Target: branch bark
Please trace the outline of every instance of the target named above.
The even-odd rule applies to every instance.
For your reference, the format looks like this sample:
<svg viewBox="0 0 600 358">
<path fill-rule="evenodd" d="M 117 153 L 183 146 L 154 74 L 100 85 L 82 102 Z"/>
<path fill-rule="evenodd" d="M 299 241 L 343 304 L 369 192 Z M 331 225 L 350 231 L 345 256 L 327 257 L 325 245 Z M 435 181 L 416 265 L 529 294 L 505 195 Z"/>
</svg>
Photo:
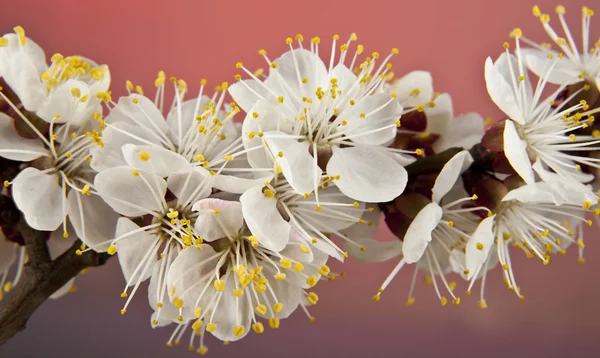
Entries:
<svg viewBox="0 0 600 358">
<path fill-rule="evenodd" d="M 23 270 L 23 275 L 20 282 L 11 292 L 6 303 L 0 310 L 0 347 L 16 334 L 25 329 L 27 321 L 38 308 L 45 301 L 56 291 L 87 267 L 101 266 L 112 256 L 108 254 L 89 251 L 77 256 L 76 251 L 80 248 L 81 242 L 77 241 L 64 253 L 53 261 L 50 258 L 47 247 L 44 233 L 29 228 L 26 223 L 20 221 L 17 227 L 24 238 L 28 257 L 28 261 Z"/>
</svg>

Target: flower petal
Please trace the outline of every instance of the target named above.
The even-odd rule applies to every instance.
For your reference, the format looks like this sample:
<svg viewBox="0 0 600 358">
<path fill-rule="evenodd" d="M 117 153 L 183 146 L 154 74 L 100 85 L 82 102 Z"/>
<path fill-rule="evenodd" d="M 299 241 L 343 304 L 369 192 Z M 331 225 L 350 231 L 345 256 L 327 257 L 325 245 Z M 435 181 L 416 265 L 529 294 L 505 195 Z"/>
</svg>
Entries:
<svg viewBox="0 0 600 358">
<path fill-rule="evenodd" d="M 432 201 L 433 201 L 439 204 L 444 196 L 452 189 L 460 176 L 473 162 L 473 158 L 467 150 L 463 150 L 452 157 L 444 166 L 437 177 L 434 185 L 432 189 Z"/>
<path fill-rule="evenodd" d="M 279 280 L 273 279 L 275 280 L 269 280 L 269 284 L 274 294 L 277 299 L 276 303 L 283 303 L 283 308 L 280 312 L 276 313 L 276 317 L 282 319 L 288 318 L 298 307 L 300 303 L 302 295 L 301 287 L 289 279 Z M 277 272 L 269 265 L 265 266 L 266 276 L 273 277 Z"/>
<path fill-rule="evenodd" d="M 474 145 L 479 144 L 485 133 L 485 125 L 483 117 L 477 113 L 473 112 L 458 116 L 449 122 L 449 124 L 444 132 L 441 132 L 441 136 L 434 142 L 433 147 L 434 151 L 438 153 L 453 147 L 460 147 L 466 149 L 471 149 Z"/>
<path fill-rule="evenodd" d="M 413 220 L 406 232 L 403 243 L 402 251 L 407 263 L 411 264 L 420 260 L 432 239 L 432 232 L 438 225 L 442 217 L 442 208 L 436 203 L 431 203 L 422 208 Z"/>
<path fill-rule="evenodd" d="M 251 107 L 243 122 L 242 129 L 242 140 L 247 151 L 257 147 L 264 147 L 263 142 L 263 138 L 260 137 L 259 132 L 279 131 L 287 133 L 292 133 L 292 127 L 291 122 L 287 121 L 279 110 L 271 103 L 265 100 L 258 100 L 255 105 Z M 253 168 L 269 168 L 273 167 L 273 159 L 268 154 L 268 148 L 263 148 L 250 151 L 247 154 L 248 161 Z"/>
<path fill-rule="evenodd" d="M 241 109 L 243 109 L 248 114 L 252 113 L 252 108 L 258 101 L 263 100 L 271 103 L 275 103 L 277 99 L 276 99 L 275 95 L 270 92 L 267 87 L 260 83 L 260 82 L 253 79 L 240 81 L 229 86 L 228 91 L 231 96 Z"/>
<path fill-rule="evenodd" d="M 143 171 L 136 171 L 129 167 L 115 167 L 103 171 L 96 175 L 95 180 L 95 187 L 102 199 L 117 212 L 123 215 L 132 217 L 145 215 L 154 211 L 159 211 L 163 209 L 162 206 L 167 189 L 167 184 L 165 180 L 154 174 Z"/>
<path fill-rule="evenodd" d="M 48 155 L 48 153 L 41 141 L 37 139 L 27 139 L 20 136 L 15 129 L 14 124 L 14 119 L 3 113 L 0 113 L 0 156 L 10 160 L 28 162 L 41 156 Z"/>
<path fill-rule="evenodd" d="M 21 171 L 14 180 L 12 186 L 12 193 L 15 204 L 23 214 L 29 226 L 37 230 L 44 231 L 52 231 L 56 230 L 65 218 L 67 212 L 63 212 L 63 203 L 67 200 L 63 196 L 63 191 L 57 182 L 57 176 L 46 174 L 32 167 L 28 167 Z"/>
<path fill-rule="evenodd" d="M 157 260 L 156 252 L 148 255 L 148 251 L 154 246 L 157 238 L 144 231 L 139 231 L 115 242 L 117 249 L 117 253 L 122 272 L 125 280 L 131 286 L 135 285 L 138 281 L 144 281 L 152 275 L 153 266 Z M 140 227 L 128 218 L 119 218 L 116 230 L 116 237 L 120 237 L 127 234 L 140 229 Z"/>
<path fill-rule="evenodd" d="M 265 133 L 264 137 L 272 154 L 275 159 L 276 163 L 280 165 L 283 174 L 289 183 L 298 194 L 311 193 L 319 183 L 321 177 L 322 171 L 318 166 L 309 151 L 309 144 L 307 141 L 299 142 L 295 139 L 282 132 L 273 131 Z"/>
<path fill-rule="evenodd" d="M 173 173 L 185 170 L 191 167 L 191 164 L 181 155 L 170 150 L 156 146 L 141 145 L 125 144 L 122 148 L 124 158 L 129 166 L 147 171 L 155 174 L 161 177 L 167 177 Z M 140 157 L 143 152 L 149 154 L 149 159 L 145 160 Z"/>
<path fill-rule="evenodd" d="M 212 318 L 212 323 L 216 324 L 216 328 L 211 334 L 220 340 L 233 342 L 242 339 L 245 335 L 249 333 L 252 320 L 253 311 L 253 307 L 247 303 L 247 298 L 243 296 L 237 297 L 231 293 L 236 287 L 235 281 L 233 277 L 229 277 L 225 282 L 225 287 L 224 294 L 221 295 L 216 308 L 213 308 L 215 314 L 211 314 Z M 245 328 L 241 335 L 234 335 L 234 329 L 237 325 Z"/>
<path fill-rule="evenodd" d="M 506 57 L 500 57 L 495 64 L 490 57 L 488 57 L 485 64 L 485 77 L 487 90 L 491 98 L 498 107 L 511 119 L 520 124 L 524 124 L 526 121 L 517 100 L 511 83 L 507 81 L 510 75 L 504 72 L 508 71 L 508 66 L 502 66 L 502 63 L 507 62 Z"/>
<path fill-rule="evenodd" d="M 208 198 L 198 201 L 193 205 L 192 210 L 198 212 L 198 216 L 195 223 L 195 232 L 202 237 L 205 241 L 210 242 L 214 241 L 218 239 L 230 237 L 231 238 L 237 237 L 243 225 L 244 221 L 241 204 L 239 202 Z"/>
<path fill-rule="evenodd" d="M 58 123 L 69 123 L 77 126 L 92 118 L 92 111 L 88 110 L 89 97 L 95 94 L 90 94 L 90 90 L 88 84 L 82 81 L 70 79 L 60 84 L 56 88 L 51 91 L 39 108 L 36 113 L 39 117 L 49 123 L 53 122 Z M 73 98 L 72 89 L 77 89 L 81 95 L 77 98 Z M 88 98 L 83 102 L 80 101 L 81 98 Z"/>
<path fill-rule="evenodd" d="M 539 77 L 542 77 L 550 83 L 561 85 L 567 85 L 581 82 L 579 75 L 581 74 L 581 70 L 572 61 L 565 57 L 559 56 L 559 53 L 550 50 L 544 51 L 536 49 L 521 49 L 521 53 L 528 68 Z M 552 54 L 553 58 L 552 60 L 547 59 L 549 54 Z M 549 72 L 550 66 L 554 67 Z"/>
<path fill-rule="evenodd" d="M 164 135 L 169 132 L 169 126 L 165 120 L 161 112 L 151 100 L 144 96 L 135 93 L 128 96 L 120 98 L 118 104 L 111 110 L 109 115 L 105 119 L 106 123 L 110 124 L 122 121 L 139 126 L 144 129 L 148 133 L 149 137 L 155 137 L 157 141 L 166 139 Z"/>
<path fill-rule="evenodd" d="M 277 68 L 270 70 L 269 78 L 279 79 L 285 83 L 292 96 L 299 99 L 303 96 L 314 97 L 317 87 L 327 88 L 329 84 L 328 81 L 328 74 L 326 66 L 318 55 L 308 50 L 297 48 L 286 52 L 276 59 L 272 61 L 277 64 Z M 305 77 L 308 81 L 305 83 L 301 82 Z"/>
<path fill-rule="evenodd" d="M 192 169 L 190 166 L 188 169 L 171 174 L 168 178 L 167 181 L 168 188 L 179 200 L 178 204 L 181 205 L 193 203 L 201 199 L 208 197 L 212 192 L 211 184 L 214 179 L 204 168 L 200 168 Z"/>
<path fill-rule="evenodd" d="M 434 107 L 430 107 L 430 103 L 425 105 L 425 115 L 427 119 L 427 125 L 426 132 L 443 136 L 448 130 L 448 127 L 453 117 L 453 106 L 451 98 L 448 93 L 443 93 L 431 101 L 435 104 Z"/>
<path fill-rule="evenodd" d="M 246 191 L 240 198 L 244 219 L 249 229 L 261 245 L 273 251 L 278 252 L 284 248 L 289 240 L 291 227 L 289 223 L 283 219 L 277 208 L 277 199 L 274 197 L 268 198 L 262 191 L 262 187 L 255 187 Z"/>
<path fill-rule="evenodd" d="M 109 244 L 106 242 L 115 236 L 116 227 L 119 216 L 103 199 L 96 195 L 87 196 L 71 190 L 68 195 L 70 209 L 69 214 L 69 220 L 74 229 L 77 236 L 83 243 L 92 248 L 97 252 L 105 252 L 108 248 Z"/>
<path fill-rule="evenodd" d="M 535 181 L 532 165 L 527 152 L 528 143 L 521 139 L 516 129 L 514 122 L 507 120 L 505 122 L 505 128 L 503 134 L 504 148 L 504 152 L 508 160 L 513 168 L 526 183 L 534 183 Z"/>
<path fill-rule="evenodd" d="M 402 107 L 394 98 L 387 94 L 383 93 L 378 93 L 363 98 L 354 105 L 339 114 L 339 118 L 347 121 L 347 125 L 341 125 L 342 121 L 339 121 L 341 130 L 351 137 L 353 142 L 372 145 L 384 145 L 395 138 L 397 131 L 397 126 L 394 124 L 400 119 L 402 111 Z M 369 134 L 363 134 L 368 132 L 372 132 Z"/>
<path fill-rule="evenodd" d="M 466 251 L 466 268 L 469 272 L 468 279 L 472 277 L 480 266 L 483 264 L 488 257 L 488 253 L 494 244 L 494 235 L 492 229 L 493 229 L 495 214 L 482 220 L 473 234 L 472 234 L 465 247 Z"/>
<path fill-rule="evenodd" d="M 382 150 L 377 150 L 371 147 L 362 146 L 344 148 L 333 147 L 333 154 L 327 165 L 327 175 L 340 177 L 335 182 L 336 186 L 346 195 L 356 200 L 368 202 L 386 202 L 394 199 L 404 191 L 408 177 L 405 169 L 390 155 Z"/>
<path fill-rule="evenodd" d="M 412 71 L 396 81 L 392 86 L 390 90 L 396 94 L 401 105 L 406 108 L 417 106 L 419 104 L 424 104 L 433 98 L 433 81 L 430 72 L 417 70 L 418 71 Z"/>
<path fill-rule="evenodd" d="M 169 112 L 167 116 L 166 121 L 169 127 L 169 134 L 176 146 L 180 146 L 186 133 L 194 126 L 193 124 L 197 116 L 202 115 L 204 111 L 204 107 L 210 102 L 210 98 L 206 96 L 202 96 L 199 100 L 195 99 L 182 102 L 183 103 L 176 102 L 176 104 Z"/>
</svg>

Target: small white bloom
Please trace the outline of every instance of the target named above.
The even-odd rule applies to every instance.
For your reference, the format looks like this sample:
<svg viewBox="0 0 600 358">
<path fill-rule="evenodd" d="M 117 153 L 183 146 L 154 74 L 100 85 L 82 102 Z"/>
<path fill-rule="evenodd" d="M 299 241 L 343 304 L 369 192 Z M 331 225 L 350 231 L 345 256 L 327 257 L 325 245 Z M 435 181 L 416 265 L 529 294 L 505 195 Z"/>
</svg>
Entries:
<svg viewBox="0 0 600 358">
<path fill-rule="evenodd" d="M 191 327 L 190 347 L 194 347 L 196 335 L 200 336 L 200 348 L 204 347 L 204 337 L 206 330 L 222 341 L 235 341 L 244 337 L 251 329 L 258 333 L 263 333 L 264 324 L 259 321 L 260 317 L 267 319 L 270 328 L 279 328 L 280 320 L 286 318 L 300 306 L 306 311 L 305 304 L 316 304 L 319 296 L 306 290 L 314 286 L 322 276 L 330 276 L 330 270 L 325 264 L 328 256 L 297 241 L 290 241 L 279 253 L 266 248 L 245 227 L 240 203 L 211 199 L 205 199 L 196 203 L 194 207 L 198 212 L 197 224 L 204 232 L 205 243 L 195 248 L 191 247 L 183 250 L 170 267 L 166 279 L 170 298 L 179 313 L 180 326 L 175 332 Z M 193 314 L 185 316 L 185 310 Z"/>
<path fill-rule="evenodd" d="M 533 9 L 534 15 L 539 18 L 550 39 L 560 48 L 561 53 L 552 50 L 550 44 L 539 44 L 524 37 L 520 37 L 524 42 L 536 48 L 524 50 L 527 55 L 527 66 L 541 78 L 546 72 L 544 59 L 549 55 L 554 56 L 558 59 L 553 71 L 546 76 L 548 82 L 563 85 L 573 84 L 584 80 L 594 83 L 594 81 L 600 90 L 600 41 L 595 43 L 591 42 L 590 34 L 591 22 L 594 11 L 584 6 L 582 10 L 582 27 L 581 48 L 578 47 L 572 35 L 564 16 L 566 11 L 564 6 L 558 5 L 556 11 L 565 37 L 559 36 L 550 24 L 550 16 L 542 12 L 536 5 Z M 512 34 L 521 33 L 517 28 Z"/>
<path fill-rule="evenodd" d="M 334 178 L 328 177 L 322 177 L 316 192 L 304 195 L 298 194 L 287 180 L 280 178 L 272 183 L 267 183 L 266 187 L 255 187 L 248 190 L 240 197 L 245 220 L 250 230 L 263 246 L 274 251 L 279 251 L 285 247 L 290 239 L 301 242 L 308 247 L 313 247 L 326 253 L 342 261 L 346 255 L 327 235 L 334 234 L 343 240 L 353 242 L 340 231 L 355 224 L 368 226 L 373 224 L 361 218 L 366 210 L 364 203 L 355 201 L 347 197 L 332 183 Z"/>
<path fill-rule="evenodd" d="M 253 150 L 248 156 L 250 164 L 258 169 L 267 166 L 275 159 L 289 183 L 300 195 L 316 190 L 324 170 L 328 176 L 340 176 L 335 183 L 344 194 L 354 199 L 369 202 L 382 202 L 391 200 L 403 192 L 408 175 L 401 164 L 413 160 L 401 154 L 410 152 L 386 147 L 395 137 L 403 109 L 394 97 L 381 91 L 391 65 L 387 63 L 396 49 L 378 65 L 379 53 L 373 53 L 371 58 L 361 64 L 356 75 L 351 71 L 364 47 L 359 45 L 347 68 L 348 46 L 357 38 L 353 34 L 349 41 L 341 45 L 338 60 L 336 64 L 336 42 L 340 38 L 335 35 L 330 63 L 327 67 L 318 55 L 320 39 L 316 37 L 311 40 L 310 50 L 303 47 L 302 36 L 298 35 L 298 48 L 294 48 L 292 38 L 286 40 L 291 50 L 271 62 L 263 49 L 259 52 L 270 66 L 270 73 L 263 81 L 238 62 L 237 66 L 252 78 L 244 81 L 237 75 L 238 82 L 229 88 L 230 94 L 247 114 L 243 124 L 242 137 L 247 150 Z"/>
<path fill-rule="evenodd" d="M 190 168 L 194 168 L 206 177 L 212 172 L 221 171 L 221 175 L 215 178 L 214 185 L 217 189 L 240 194 L 250 187 L 270 179 L 271 167 L 267 171 L 250 168 L 247 161 L 238 126 L 233 123 L 233 118 L 239 110 L 224 103 L 226 85 L 225 82 L 211 98 L 203 94 L 205 85 L 203 81 L 197 98 L 184 101 L 188 85 L 182 80 L 172 80 L 175 91 L 175 99 L 166 117 L 162 115 L 165 89 L 165 74 L 161 72 L 156 80 L 157 90 L 154 101 L 143 95 L 141 88 L 137 88 L 138 93 L 131 93 L 126 97 L 122 97 L 105 119 L 106 129 L 103 134 L 104 146 L 93 150 L 92 167 L 98 171 L 109 168 L 126 165 L 145 170 L 149 170 L 162 177 L 166 177 L 173 173 Z M 154 159 L 151 163 L 140 160 L 138 154 L 142 151 L 149 153 Z M 134 87 L 128 81 L 128 90 Z"/>
<path fill-rule="evenodd" d="M 433 149 L 437 154 L 447 149 L 455 147 L 466 149 L 470 149 L 475 145 L 480 143 L 485 133 L 485 120 L 480 114 L 472 112 L 466 114 L 460 115 L 449 121 L 445 129 L 440 135 L 438 139 L 433 144 Z"/>
<path fill-rule="evenodd" d="M 98 251 L 107 251 L 112 254 L 117 253 L 126 284 L 122 297 L 129 297 L 123 308 L 123 314 L 141 283 L 151 276 L 159 256 L 167 259 L 161 261 L 161 272 L 168 270 L 167 266 L 183 247 L 198 246 L 203 242 L 203 238 L 193 229 L 198 215 L 192 209 L 195 202 L 208 196 L 211 192 L 212 176 L 205 177 L 193 169 L 171 174 L 167 181 L 154 173 L 127 167 L 115 167 L 104 170 L 96 175 L 94 183 L 100 197 L 118 213 L 125 216 L 119 219 L 115 235 L 102 237 L 88 244 L 91 249 Z M 127 218 L 146 217 L 141 226 Z M 151 163 L 153 159 L 146 151 L 138 155 Z M 167 195 L 167 190 L 174 195 L 174 199 Z M 128 294 L 128 288 L 132 286 L 132 292 Z M 161 285 L 167 284 L 162 280 Z M 159 285 L 158 290 L 164 289 Z"/>
<path fill-rule="evenodd" d="M 546 59 L 543 73 L 534 90 L 527 74 L 524 63 L 525 55 L 519 47 L 519 36 L 515 36 L 517 47 L 514 56 L 508 52 L 508 44 L 505 44 L 506 52 L 495 62 L 488 58 L 485 65 L 486 84 L 490 97 L 509 118 L 505 123 L 503 138 L 505 155 L 513 168 L 528 184 L 536 182 L 531 164 L 539 159 L 544 166 L 551 169 L 566 180 L 574 182 L 587 182 L 593 179 L 592 175 L 582 173 L 582 165 L 598 167 L 598 159 L 590 158 L 583 155 L 583 151 L 595 151 L 600 140 L 589 135 L 575 135 L 573 132 L 581 128 L 586 128 L 592 120 L 595 110 L 587 111 L 588 105 L 583 101 L 569 108 L 565 108 L 570 98 L 557 105 L 553 101 L 565 86 L 562 86 L 545 99 L 541 99 L 548 76 L 556 65 L 556 59 L 550 58 Z M 578 112 L 581 108 L 585 112 Z M 572 95 L 578 95 L 579 91 Z"/>
<path fill-rule="evenodd" d="M 384 282 L 374 300 L 378 301 L 381 294 L 402 268 L 406 264 L 416 263 L 415 275 L 411 287 L 407 304 L 411 304 L 415 301 L 412 296 L 417 270 L 423 270 L 429 274 L 437 295 L 443 306 L 448 302 L 439 289 L 435 276 L 439 276 L 456 305 L 460 302 L 453 292 L 453 284 L 448 283 L 445 276 L 455 268 L 452 261 L 451 256 L 463 248 L 465 240 L 470 237 L 469 233 L 477 224 L 476 218 L 472 212 L 486 209 L 481 207 L 463 208 L 462 203 L 474 200 L 474 197 L 467 197 L 459 194 L 455 201 L 456 193 L 464 192 L 459 176 L 469 167 L 473 160 L 468 151 L 461 151 L 448 161 L 441 170 L 433 186 L 431 203 L 424 206 L 415 217 L 407 229 L 402 246 L 402 253 L 403 257 Z"/>
<path fill-rule="evenodd" d="M 480 306 L 487 307 L 484 295 L 485 278 L 487 271 L 499 262 L 502 267 L 504 280 L 520 299 L 524 298 L 516 281 L 510 255 L 511 247 L 523 250 L 528 257 L 538 256 L 546 265 L 550 262 L 550 254 L 559 253 L 564 254 L 567 247 L 573 243 L 583 249 L 582 226 L 593 224 L 585 216 L 585 211 L 591 211 L 591 202 L 585 202 L 582 208 L 580 202 L 573 202 L 570 198 L 578 198 L 582 196 L 575 192 L 570 195 L 564 192 L 559 196 L 546 181 L 522 186 L 507 193 L 498 207 L 494 210 L 495 215 L 484 220 L 489 222 L 480 225 L 481 229 L 478 235 L 472 235 L 466 246 L 466 268 L 469 273 L 465 278 L 471 281 L 468 290 L 469 294 L 477 278 L 482 278 Z M 595 209 L 594 214 L 600 214 L 600 210 Z"/>
<path fill-rule="evenodd" d="M 19 26 L 14 29 L 16 34 L 7 34 L 0 38 L 0 75 L 17 95 L 26 111 L 34 112 L 47 122 L 64 123 L 68 122 L 74 125 L 80 125 L 91 119 L 93 113 L 102 111 L 101 100 L 106 97 L 110 82 L 110 73 L 107 66 L 103 65 L 99 66 L 91 60 L 80 56 L 64 57 L 58 53 L 51 57 L 52 64 L 47 67 L 44 51 L 34 42 L 25 36 L 24 29 Z"/>
</svg>

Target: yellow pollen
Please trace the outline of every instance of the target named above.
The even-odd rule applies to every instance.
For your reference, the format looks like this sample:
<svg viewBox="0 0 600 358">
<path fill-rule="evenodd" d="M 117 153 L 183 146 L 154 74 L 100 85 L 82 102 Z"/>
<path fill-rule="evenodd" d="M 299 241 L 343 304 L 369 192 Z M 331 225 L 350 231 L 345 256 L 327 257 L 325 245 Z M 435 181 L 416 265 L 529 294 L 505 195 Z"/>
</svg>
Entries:
<svg viewBox="0 0 600 358">
<path fill-rule="evenodd" d="M 108 254 L 113 255 L 117 252 L 117 248 L 115 244 L 113 244 L 108 247 L 107 252 Z"/>
</svg>

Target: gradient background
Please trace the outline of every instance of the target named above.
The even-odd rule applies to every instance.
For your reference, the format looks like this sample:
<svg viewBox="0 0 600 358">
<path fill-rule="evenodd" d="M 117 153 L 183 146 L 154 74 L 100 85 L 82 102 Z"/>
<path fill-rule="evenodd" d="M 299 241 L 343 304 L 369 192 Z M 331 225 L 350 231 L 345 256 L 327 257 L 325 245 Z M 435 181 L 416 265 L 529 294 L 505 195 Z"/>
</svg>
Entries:
<svg viewBox="0 0 600 358">
<path fill-rule="evenodd" d="M 323 40 L 323 52 L 329 47 L 331 35 L 339 33 L 343 40 L 354 31 L 369 52 L 376 50 L 384 53 L 397 46 L 401 52 L 393 61 L 395 74 L 423 68 L 432 72 L 436 90 L 452 94 L 456 114 L 473 111 L 499 119 L 501 115 L 488 98 L 484 85 L 483 64 L 487 55 L 498 56 L 510 30 L 518 25 L 529 38 L 546 41 L 540 23 L 531 15 L 532 0 L 391 1 L 223 1 L 123 1 L 3 1 L 0 13 L 0 33 L 6 33 L 19 24 L 48 53 L 81 54 L 111 66 L 114 99 L 123 93 L 126 78 L 150 91 L 158 69 L 187 80 L 193 94 L 200 78 L 207 78 L 210 85 L 233 80 L 236 61 L 242 61 L 249 69 L 265 66 L 256 51 L 264 47 L 273 59 L 286 49 L 284 39 L 299 32 L 309 38 L 318 34 Z M 600 311 L 598 307 L 600 260 L 600 247 L 595 232 L 587 234 L 587 264 L 578 265 L 575 250 L 554 259 L 547 268 L 537 260 L 528 261 L 521 255 L 515 255 L 515 268 L 526 299 L 523 303 L 502 284 L 499 270 L 492 272 L 487 290 L 488 310 L 477 308 L 477 297 L 463 297 L 462 305 L 441 307 L 430 285 L 417 284 L 417 303 L 409 308 L 404 306 L 412 271 L 402 272 L 378 304 L 370 299 L 395 262 L 365 267 L 350 260 L 342 267 L 334 264 L 334 269 L 347 272 L 347 278 L 317 286 L 321 301 L 312 311 L 318 321 L 312 325 L 300 311 L 282 323 L 280 330 L 268 330 L 259 337 L 252 333 L 242 341 L 225 347 L 214 338 L 207 341 L 212 356 L 309 357 L 565 357 L 600 357 Z M 124 284 L 116 259 L 106 267 L 91 270 L 77 281 L 79 291 L 62 299 L 45 303 L 29 322 L 29 328 L 0 349 L 0 357 L 167 357 L 190 356 L 186 342 L 169 350 L 164 345 L 172 329 L 151 329 L 145 289 L 125 317 L 118 314 L 123 302 L 119 296 Z M 564 0 L 573 32 L 580 37 L 580 3 Z M 554 14 L 555 1 L 539 1 L 543 11 Z M 594 20 L 591 39 L 598 39 L 600 25 Z M 381 240 L 392 240 L 390 233 L 381 230 Z"/>
</svg>

